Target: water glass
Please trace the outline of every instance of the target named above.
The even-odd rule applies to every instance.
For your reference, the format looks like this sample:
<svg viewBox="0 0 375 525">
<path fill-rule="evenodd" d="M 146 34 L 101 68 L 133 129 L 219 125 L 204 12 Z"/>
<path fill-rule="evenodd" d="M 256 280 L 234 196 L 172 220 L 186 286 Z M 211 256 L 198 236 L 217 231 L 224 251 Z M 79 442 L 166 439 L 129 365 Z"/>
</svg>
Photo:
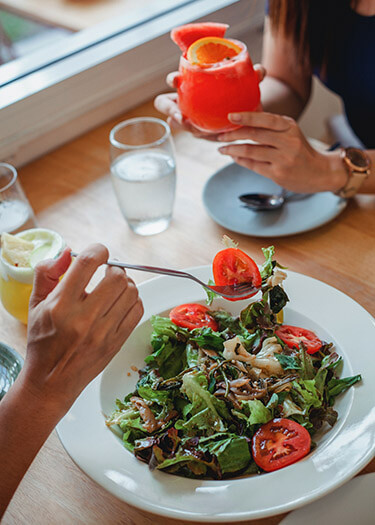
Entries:
<svg viewBox="0 0 375 525">
<path fill-rule="evenodd" d="M 22 357 L 14 350 L 4 343 L 0 342 L 0 401 L 15 381 L 23 365 L 24 361 Z"/>
<path fill-rule="evenodd" d="M 165 121 L 150 117 L 141 117 L 127 120 L 117 125 L 110 131 L 111 178 L 117 199 L 122 213 L 130 228 L 139 235 L 150 235 L 160 233 L 168 227 L 172 215 L 175 192 L 176 174 L 174 147 L 169 126 Z"/>
<path fill-rule="evenodd" d="M 4 232 L 11 233 L 15 233 L 21 230 L 36 227 L 35 217 L 31 207 L 17 179 L 17 172 L 15 168 L 9 164 L 0 162 L 0 234 Z"/>
</svg>

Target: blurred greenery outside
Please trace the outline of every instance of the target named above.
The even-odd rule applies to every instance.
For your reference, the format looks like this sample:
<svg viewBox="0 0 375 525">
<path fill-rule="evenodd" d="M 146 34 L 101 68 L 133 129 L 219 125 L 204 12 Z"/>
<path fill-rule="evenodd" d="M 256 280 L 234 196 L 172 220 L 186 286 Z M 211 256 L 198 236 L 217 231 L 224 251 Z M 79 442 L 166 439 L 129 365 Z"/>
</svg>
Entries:
<svg viewBox="0 0 375 525">
<path fill-rule="evenodd" d="M 0 10 L 0 23 L 5 33 L 11 42 L 18 42 L 24 39 L 35 35 L 44 29 L 44 26 L 33 21 L 25 19 L 13 14 Z"/>
</svg>

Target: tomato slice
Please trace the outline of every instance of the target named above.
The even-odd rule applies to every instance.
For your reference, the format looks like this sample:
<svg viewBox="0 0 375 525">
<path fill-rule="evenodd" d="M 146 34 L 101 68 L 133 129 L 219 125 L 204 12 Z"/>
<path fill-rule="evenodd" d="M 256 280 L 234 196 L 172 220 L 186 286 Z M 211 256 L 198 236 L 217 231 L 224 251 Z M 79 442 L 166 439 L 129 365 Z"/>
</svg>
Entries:
<svg viewBox="0 0 375 525">
<path fill-rule="evenodd" d="M 213 261 L 213 272 L 214 280 L 216 285 L 234 285 L 246 282 L 251 283 L 255 286 L 261 286 L 262 280 L 257 264 L 244 252 L 237 248 L 227 248 L 217 253 Z M 241 300 L 251 297 L 258 292 L 254 292 L 246 297 L 241 298 Z M 232 301 L 240 299 L 227 299 Z"/>
<path fill-rule="evenodd" d="M 309 330 L 302 328 L 288 325 L 284 325 L 279 328 L 275 332 L 278 337 L 290 348 L 299 348 L 299 344 L 303 343 L 306 348 L 307 354 L 312 354 L 318 351 L 322 346 L 322 341 L 317 337 L 315 333 Z"/>
<path fill-rule="evenodd" d="M 307 430 L 298 423 L 292 420 L 283 418 L 276 418 L 261 426 L 253 437 L 252 444 L 252 450 L 254 461 L 259 467 L 268 472 L 280 469 L 298 461 L 310 452 L 311 444 L 311 439 Z"/>
<path fill-rule="evenodd" d="M 210 315 L 209 310 L 206 306 L 199 304 L 191 303 L 181 305 L 174 308 L 170 311 L 169 316 L 172 322 L 177 325 L 191 330 L 202 327 L 210 327 L 214 331 L 218 331 L 218 325 L 214 318 Z"/>
</svg>

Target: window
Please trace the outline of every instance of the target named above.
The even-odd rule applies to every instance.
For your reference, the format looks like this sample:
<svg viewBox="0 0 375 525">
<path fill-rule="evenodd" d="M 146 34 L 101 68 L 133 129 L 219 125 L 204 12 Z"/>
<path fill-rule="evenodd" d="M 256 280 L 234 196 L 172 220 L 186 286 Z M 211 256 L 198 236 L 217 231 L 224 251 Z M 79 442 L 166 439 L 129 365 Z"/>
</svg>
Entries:
<svg viewBox="0 0 375 525">
<path fill-rule="evenodd" d="M 264 0 L 116 0 L 105 3 L 113 8 L 122 1 L 130 8 L 122 16 L 111 16 L 99 23 L 91 23 L 89 19 L 76 19 L 77 24 L 75 30 L 64 28 L 50 28 L 50 35 L 43 35 L 44 45 L 10 60 L 0 66 L 0 159 L 9 161 L 17 165 L 24 163 L 65 141 L 153 96 L 165 89 L 165 75 L 178 66 L 179 51 L 169 38 L 169 32 L 175 26 L 198 20 L 213 20 L 230 24 L 229 35 L 241 36 L 263 25 Z M 0 8 L 6 3 L 13 4 L 13 11 L 7 15 L 17 17 L 24 3 L 37 5 L 41 13 L 51 4 L 66 4 L 60 0 L 0 0 Z M 33 39 L 40 29 L 42 15 L 36 12 L 32 27 L 27 28 L 27 38 Z M 84 23 L 87 27 L 77 31 Z M 84 4 L 79 2 L 80 10 Z"/>
</svg>

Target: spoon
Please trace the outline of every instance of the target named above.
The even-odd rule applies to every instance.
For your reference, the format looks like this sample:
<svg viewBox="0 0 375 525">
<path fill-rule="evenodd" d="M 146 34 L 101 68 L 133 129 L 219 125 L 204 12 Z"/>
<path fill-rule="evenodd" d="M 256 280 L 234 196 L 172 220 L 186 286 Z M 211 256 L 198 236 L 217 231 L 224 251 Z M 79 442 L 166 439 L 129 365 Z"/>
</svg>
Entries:
<svg viewBox="0 0 375 525">
<path fill-rule="evenodd" d="M 311 195 L 309 194 L 298 194 L 290 192 L 286 189 L 282 189 L 281 193 L 277 194 L 270 194 L 256 193 L 244 194 L 239 197 L 240 201 L 244 203 L 246 208 L 248 208 L 254 211 L 270 211 L 275 210 L 280 208 L 287 202 L 293 200 L 297 200 L 305 198 Z"/>
</svg>

